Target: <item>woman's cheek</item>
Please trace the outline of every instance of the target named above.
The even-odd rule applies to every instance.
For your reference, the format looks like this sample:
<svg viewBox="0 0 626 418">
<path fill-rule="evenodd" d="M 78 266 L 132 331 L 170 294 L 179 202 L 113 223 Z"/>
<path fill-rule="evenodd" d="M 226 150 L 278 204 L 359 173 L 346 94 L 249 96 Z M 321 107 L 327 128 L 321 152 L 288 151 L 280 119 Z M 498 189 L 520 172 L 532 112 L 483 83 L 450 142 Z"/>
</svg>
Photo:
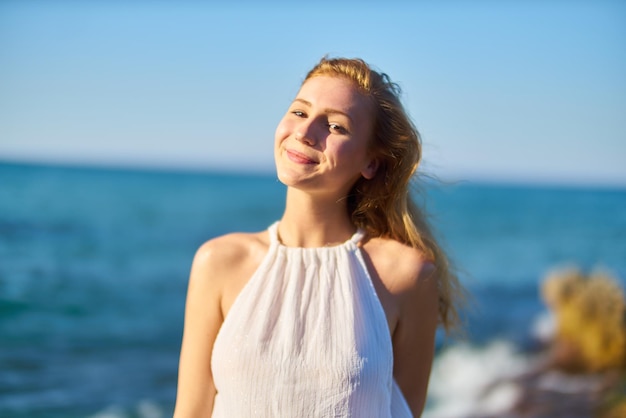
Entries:
<svg viewBox="0 0 626 418">
<path fill-rule="evenodd" d="M 353 159 L 358 156 L 358 149 L 349 142 L 342 142 L 340 143 L 333 143 L 328 145 L 328 148 L 331 148 L 332 153 L 336 155 L 341 159 L 346 158 Z"/>
<path fill-rule="evenodd" d="M 289 122 L 288 122 L 283 119 L 279 123 L 276 128 L 275 135 L 277 140 L 283 139 L 289 135 L 290 130 L 290 126 Z"/>
</svg>

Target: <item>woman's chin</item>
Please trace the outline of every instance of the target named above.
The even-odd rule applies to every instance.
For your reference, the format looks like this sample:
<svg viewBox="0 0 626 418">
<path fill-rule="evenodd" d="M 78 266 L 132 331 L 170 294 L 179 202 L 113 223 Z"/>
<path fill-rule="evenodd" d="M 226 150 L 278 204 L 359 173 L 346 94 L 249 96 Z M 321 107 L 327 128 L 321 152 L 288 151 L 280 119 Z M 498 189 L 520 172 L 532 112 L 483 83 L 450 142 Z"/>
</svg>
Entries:
<svg viewBox="0 0 626 418">
<path fill-rule="evenodd" d="M 296 173 L 292 170 L 287 169 L 278 167 L 277 170 L 277 174 L 278 180 L 286 186 L 295 186 L 301 183 L 303 179 L 301 174 Z"/>
<path fill-rule="evenodd" d="M 288 187 L 292 187 L 304 190 L 308 190 L 312 191 L 321 186 L 319 182 L 320 178 L 313 173 L 302 172 L 305 171 L 283 166 L 278 166 L 276 171 L 278 180 L 286 186 Z"/>
</svg>

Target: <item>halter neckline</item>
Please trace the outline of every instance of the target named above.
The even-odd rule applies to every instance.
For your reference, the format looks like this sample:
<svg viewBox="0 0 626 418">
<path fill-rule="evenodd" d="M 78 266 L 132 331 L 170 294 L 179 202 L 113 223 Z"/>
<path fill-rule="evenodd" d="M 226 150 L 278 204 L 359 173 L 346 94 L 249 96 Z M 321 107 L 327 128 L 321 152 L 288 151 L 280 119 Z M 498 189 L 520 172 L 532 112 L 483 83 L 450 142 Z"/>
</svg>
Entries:
<svg viewBox="0 0 626 418">
<path fill-rule="evenodd" d="M 348 247 L 356 247 L 365 235 L 365 231 L 359 227 L 357 230 L 350 238 L 342 243 L 331 245 L 316 247 L 294 247 L 283 244 L 280 240 L 278 236 L 278 229 L 279 221 L 274 222 L 268 229 L 270 237 L 270 242 L 274 245 L 281 248 L 297 250 L 324 250 Z"/>
</svg>

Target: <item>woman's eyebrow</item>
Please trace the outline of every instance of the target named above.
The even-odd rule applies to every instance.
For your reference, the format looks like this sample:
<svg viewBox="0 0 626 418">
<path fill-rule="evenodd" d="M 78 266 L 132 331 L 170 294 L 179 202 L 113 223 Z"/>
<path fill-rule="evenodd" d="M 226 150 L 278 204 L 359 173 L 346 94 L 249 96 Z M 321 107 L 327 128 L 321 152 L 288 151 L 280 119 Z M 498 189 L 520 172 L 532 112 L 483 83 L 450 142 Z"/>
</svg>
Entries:
<svg viewBox="0 0 626 418">
<path fill-rule="evenodd" d="M 337 114 L 342 115 L 346 117 L 351 121 L 349 122 L 353 122 L 353 121 L 351 117 L 348 113 L 335 109 L 329 108 L 327 108 L 323 110 L 325 114 Z M 312 103 L 304 99 L 300 98 L 295 98 L 293 102 L 298 102 L 303 104 L 309 107 L 312 107 Z"/>
<path fill-rule="evenodd" d="M 304 104 L 310 107 L 311 106 L 312 106 L 311 102 L 308 101 L 300 98 L 295 98 L 293 102 L 299 102 Z"/>
</svg>

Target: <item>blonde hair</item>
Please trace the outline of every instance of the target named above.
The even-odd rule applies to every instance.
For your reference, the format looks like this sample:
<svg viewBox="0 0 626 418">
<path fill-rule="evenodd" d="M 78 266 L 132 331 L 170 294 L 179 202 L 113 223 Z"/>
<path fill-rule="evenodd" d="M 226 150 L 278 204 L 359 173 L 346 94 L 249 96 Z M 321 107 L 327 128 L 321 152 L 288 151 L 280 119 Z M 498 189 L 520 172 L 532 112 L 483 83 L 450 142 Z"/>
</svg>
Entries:
<svg viewBox="0 0 626 418">
<path fill-rule="evenodd" d="M 400 102 L 400 87 L 385 74 L 372 70 L 368 64 L 361 59 L 331 58 L 324 57 L 307 75 L 304 81 L 317 76 L 330 76 L 343 77 L 353 82 L 358 89 L 372 104 L 374 111 L 374 123 L 371 150 L 378 163 L 376 174 L 372 179 L 359 178 L 348 196 L 348 209 L 354 224 L 367 231 L 370 236 L 390 238 L 422 251 L 428 259 L 434 263 L 437 272 L 439 296 L 439 320 L 447 331 L 458 325 L 459 317 L 457 306 L 463 294 L 463 290 L 444 251 L 440 247 L 432 233 L 425 216 L 411 198 L 409 191 L 411 182 L 421 159 L 421 140 L 418 132 Z"/>
</svg>

